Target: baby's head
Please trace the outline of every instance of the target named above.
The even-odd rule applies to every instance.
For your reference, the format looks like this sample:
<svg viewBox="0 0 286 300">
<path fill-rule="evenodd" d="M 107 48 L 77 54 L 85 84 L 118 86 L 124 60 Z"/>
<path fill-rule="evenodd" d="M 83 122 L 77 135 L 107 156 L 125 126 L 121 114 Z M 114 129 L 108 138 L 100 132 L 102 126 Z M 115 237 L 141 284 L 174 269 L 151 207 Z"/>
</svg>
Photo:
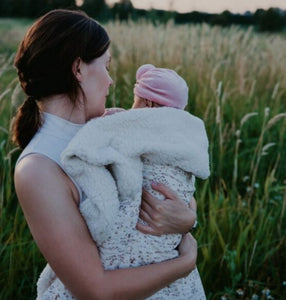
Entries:
<svg viewBox="0 0 286 300">
<path fill-rule="evenodd" d="M 188 87 L 184 79 L 175 72 L 174 70 L 162 68 L 157 68 L 150 64 L 145 64 L 138 68 L 136 75 L 136 83 L 134 89 L 134 96 L 135 94 L 134 103 L 132 108 L 140 108 L 150 106 L 165 106 L 172 107 L 180 109 L 184 109 L 186 107 L 188 100 Z"/>
</svg>

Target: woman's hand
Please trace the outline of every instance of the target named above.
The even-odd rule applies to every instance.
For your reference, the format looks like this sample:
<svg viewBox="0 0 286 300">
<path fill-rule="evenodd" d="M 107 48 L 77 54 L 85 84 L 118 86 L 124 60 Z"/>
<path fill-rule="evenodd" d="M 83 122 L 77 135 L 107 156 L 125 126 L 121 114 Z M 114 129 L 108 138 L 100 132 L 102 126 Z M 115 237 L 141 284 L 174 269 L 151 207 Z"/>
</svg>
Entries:
<svg viewBox="0 0 286 300">
<path fill-rule="evenodd" d="M 183 236 L 178 249 L 179 251 L 180 257 L 184 257 L 187 261 L 189 265 L 190 269 L 190 271 L 194 270 L 196 266 L 197 254 L 197 243 L 193 236 L 189 233 L 187 233 L 183 235 Z"/>
<path fill-rule="evenodd" d="M 152 183 L 152 188 L 157 191 L 158 191 L 164 195 L 166 199 L 163 201 L 156 198 L 145 190 L 142 193 L 142 200 L 140 214 L 140 218 L 147 224 L 137 223 L 137 229 L 143 233 L 155 235 L 159 236 L 163 234 L 176 233 L 186 233 L 192 228 L 196 220 L 196 202 L 194 198 L 191 199 L 189 207 L 184 201 L 180 199 L 176 192 L 161 183 Z"/>
</svg>

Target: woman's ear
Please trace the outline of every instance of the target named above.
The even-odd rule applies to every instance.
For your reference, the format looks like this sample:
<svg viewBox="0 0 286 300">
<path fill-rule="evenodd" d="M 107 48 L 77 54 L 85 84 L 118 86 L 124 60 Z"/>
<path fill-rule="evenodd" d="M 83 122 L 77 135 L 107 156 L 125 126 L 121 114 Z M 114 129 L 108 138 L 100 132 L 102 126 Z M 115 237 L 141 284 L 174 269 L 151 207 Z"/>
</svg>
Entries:
<svg viewBox="0 0 286 300">
<path fill-rule="evenodd" d="M 81 81 L 82 77 L 81 69 L 82 65 L 82 61 L 80 57 L 79 57 L 77 58 L 76 58 L 72 65 L 72 69 L 74 76 L 78 79 L 76 80 Z"/>
</svg>

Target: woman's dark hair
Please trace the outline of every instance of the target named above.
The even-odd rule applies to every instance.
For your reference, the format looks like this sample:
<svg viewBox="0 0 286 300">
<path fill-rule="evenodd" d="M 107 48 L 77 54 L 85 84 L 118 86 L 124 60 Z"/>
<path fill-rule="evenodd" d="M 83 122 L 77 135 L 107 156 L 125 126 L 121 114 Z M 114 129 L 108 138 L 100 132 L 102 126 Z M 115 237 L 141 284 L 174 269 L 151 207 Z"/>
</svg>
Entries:
<svg viewBox="0 0 286 300">
<path fill-rule="evenodd" d="M 103 27 L 85 13 L 81 11 L 57 9 L 49 12 L 41 17 L 31 26 L 19 47 L 15 59 L 15 65 L 22 88 L 27 97 L 24 103 L 19 107 L 12 126 L 12 140 L 22 148 L 27 145 L 41 125 L 41 120 L 37 102 L 41 101 L 42 97 L 58 94 L 67 94 L 72 102 L 76 104 L 79 93 L 84 94 L 77 79 L 74 74 L 72 68 L 74 62 L 77 58 L 81 58 L 85 63 L 89 63 L 94 59 L 99 57 L 108 49 L 110 42 L 109 37 Z"/>
</svg>

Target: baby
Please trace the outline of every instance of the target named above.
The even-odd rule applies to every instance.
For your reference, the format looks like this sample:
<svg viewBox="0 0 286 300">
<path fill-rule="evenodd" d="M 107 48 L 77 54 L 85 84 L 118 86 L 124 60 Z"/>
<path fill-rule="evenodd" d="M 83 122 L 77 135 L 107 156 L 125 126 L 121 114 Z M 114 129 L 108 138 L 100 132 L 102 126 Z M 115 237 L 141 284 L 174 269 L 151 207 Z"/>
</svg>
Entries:
<svg viewBox="0 0 286 300">
<path fill-rule="evenodd" d="M 134 89 L 134 101 L 132 107 L 133 109 L 142 108 L 163 107 L 161 106 L 171 107 L 184 110 L 188 102 L 188 87 L 184 79 L 180 76 L 173 70 L 164 68 L 157 68 L 151 64 L 144 64 L 137 69 L 136 76 L 136 81 Z M 195 228 L 198 222 L 196 221 L 193 228 Z M 156 193 L 152 190 L 150 190 L 152 194 Z M 195 181 L 194 176 L 191 180 Z"/>
</svg>

